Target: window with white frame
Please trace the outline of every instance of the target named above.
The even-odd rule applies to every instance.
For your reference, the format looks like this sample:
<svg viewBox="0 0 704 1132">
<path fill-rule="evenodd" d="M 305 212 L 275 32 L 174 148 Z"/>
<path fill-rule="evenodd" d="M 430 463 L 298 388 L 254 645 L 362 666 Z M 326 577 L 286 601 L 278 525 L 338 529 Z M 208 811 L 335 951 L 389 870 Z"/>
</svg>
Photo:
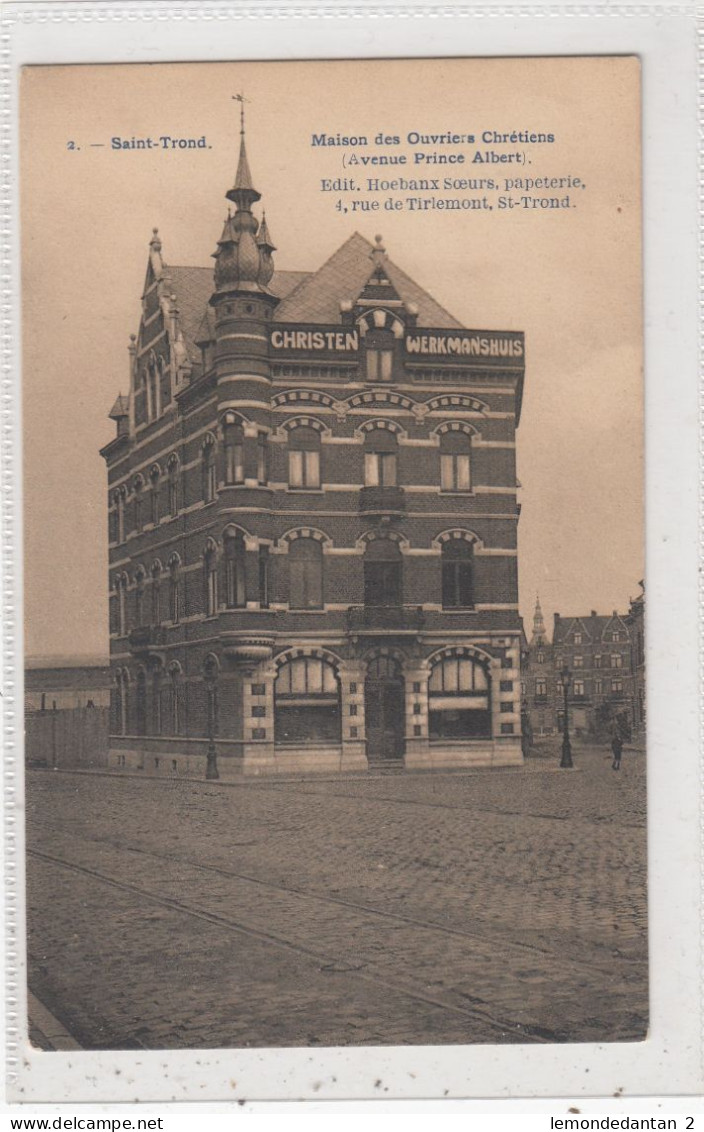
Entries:
<svg viewBox="0 0 704 1132">
<path fill-rule="evenodd" d="M 448 431 L 440 436 L 440 475 L 441 487 L 443 491 L 465 492 L 471 490 L 471 437 L 463 431 Z"/>
<path fill-rule="evenodd" d="M 289 434 L 288 447 L 289 487 L 295 489 L 316 489 L 320 487 L 321 481 L 321 444 L 319 431 L 311 427 L 302 425 L 292 429 Z"/>
<path fill-rule="evenodd" d="M 365 462 L 364 477 L 365 487 L 391 487 L 397 485 L 397 458 L 398 444 L 396 435 L 388 429 L 376 428 L 366 433 L 364 441 L 364 456 Z"/>
</svg>

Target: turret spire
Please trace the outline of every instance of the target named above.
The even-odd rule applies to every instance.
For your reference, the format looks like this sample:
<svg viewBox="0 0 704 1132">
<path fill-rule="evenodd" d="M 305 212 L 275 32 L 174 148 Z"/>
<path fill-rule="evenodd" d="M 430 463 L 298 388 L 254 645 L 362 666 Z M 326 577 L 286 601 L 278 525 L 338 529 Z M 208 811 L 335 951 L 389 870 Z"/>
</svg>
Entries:
<svg viewBox="0 0 704 1132">
<path fill-rule="evenodd" d="M 215 282 L 218 290 L 242 289 L 250 291 L 265 290 L 274 273 L 272 253 L 275 249 L 264 219 L 261 225 L 251 211 L 252 205 L 262 197 L 254 187 L 245 146 L 244 95 L 232 95 L 233 100 L 240 103 L 240 148 L 238 166 L 234 186 L 226 194 L 227 199 L 235 204 L 234 216 L 229 210 L 216 253 Z"/>
<path fill-rule="evenodd" d="M 539 595 L 536 595 L 536 603 L 533 622 L 533 632 L 532 643 L 545 643 L 546 639 L 546 630 L 542 611 L 540 603 Z"/>
<path fill-rule="evenodd" d="M 245 100 L 242 94 L 232 96 L 234 101 L 240 101 L 240 145 L 238 165 L 234 187 L 225 195 L 237 205 L 238 210 L 249 211 L 253 203 L 260 199 L 261 195 L 254 187 L 246 151 L 244 120 L 244 106 Z"/>
</svg>

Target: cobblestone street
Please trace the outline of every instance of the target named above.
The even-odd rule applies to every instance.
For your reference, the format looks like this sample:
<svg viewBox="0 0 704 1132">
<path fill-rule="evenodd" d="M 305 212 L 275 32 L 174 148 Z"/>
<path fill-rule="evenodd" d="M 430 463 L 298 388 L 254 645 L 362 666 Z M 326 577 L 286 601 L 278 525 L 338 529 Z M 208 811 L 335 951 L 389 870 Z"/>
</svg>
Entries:
<svg viewBox="0 0 704 1132">
<path fill-rule="evenodd" d="M 238 785 L 43 771 L 27 772 L 29 983 L 35 995 L 85 1048 L 131 1048 L 639 1040 L 647 1027 L 645 756 L 627 748 L 621 773 L 614 773 L 606 748 L 576 747 L 574 772 L 559 771 L 556 749 L 516 769 L 291 781 L 246 781 Z"/>
</svg>

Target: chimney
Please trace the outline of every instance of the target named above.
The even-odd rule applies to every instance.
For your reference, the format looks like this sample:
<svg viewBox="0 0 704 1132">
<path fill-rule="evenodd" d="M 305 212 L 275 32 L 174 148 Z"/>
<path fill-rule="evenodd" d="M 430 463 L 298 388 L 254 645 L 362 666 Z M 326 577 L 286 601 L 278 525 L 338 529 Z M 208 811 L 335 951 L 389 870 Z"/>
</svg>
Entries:
<svg viewBox="0 0 704 1132">
<path fill-rule="evenodd" d="M 593 618 L 596 618 L 597 614 L 595 610 L 591 610 L 590 616 Z"/>
</svg>

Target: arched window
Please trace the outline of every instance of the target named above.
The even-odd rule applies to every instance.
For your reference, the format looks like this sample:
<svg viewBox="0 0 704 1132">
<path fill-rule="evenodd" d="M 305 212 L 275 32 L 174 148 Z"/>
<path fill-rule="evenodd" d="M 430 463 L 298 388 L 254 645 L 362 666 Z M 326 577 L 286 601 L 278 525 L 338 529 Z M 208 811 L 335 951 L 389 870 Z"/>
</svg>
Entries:
<svg viewBox="0 0 704 1132">
<path fill-rule="evenodd" d="M 133 485 L 134 499 L 133 503 L 134 509 L 134 526 L 137 533 L 142 533 L 144 521 L 143 508 L 143 481 L 140 475 L 135 480 Z"/>
<path fill-rule="evenodd" d="M 320 435 L 314 428 L 301 425 L 291 430 L 288 444 L 289 466 L 289 488 L 307 489 L 320 487 L 321 480 L 320 459 Z"/>
<path fill-rule="evenodd" d="M 141 627 L 144 623 L 144 601 L 145 579 L 145 570 L 141 567 L 135 572 L 135 592 L 134 601 L 135 627 Z"/>
<path fill-rule="evenodd" d="M 225 474 L 225 483 L 229 485 L 244 483 L 245 476 L 244 461 L 244 432 L 241 425 L 233 414 L 226 414 L 223 424 L 223 431 Z"/>
<path fill-rule="evenodd" d="M 228 607 L 246 607 L 246 573 L 245 569 L 246 553 L 244 538 L 240 532 L 227 534 L 224 541 L 225 555 L 225 599 Z"/>
<path fill-rule="evenodd" d="M 114 533 L 116 542 L 119 544 L 123 543 L 125 539 L 125 489 L 122 487 L 115 492 L 113 497 L 115 509 L 115 526 Z"/>
<path fill-rule="evenodd" d="M 366 378 L 367 382 L 391 381 L 393 373 L 394 339 L 392 332 L 381 329 L 376 329 L 368 332 L 365 338 L 366 356 Z"/>
<path fill-rule="evenodd" d="M 323 564 L 322 545 L 316 540 L 303 537 L 291 542 L 288 555 L 289 569 L 289 608 L 294 609 L 318 609 L 323 607 Z"/>
<path fill-rule="evenodd" d="M 207 504 L 215 499 L 217 488 L 217 480 L 215 456 L 215 446 L 212 438 L 208 438 L 203 446 L 202 453 L 202 497 Z"/>
<path fill-rule="evenodd" d="M 180 563 L 177 558 L 173 557 L 169 563 L 169 615 L 170 621 L 174 624 L 178 624 L 180 620 L 181 602 L 181 598 L 179 568 Z"/>
<path fill-rule="evenodd" d="M 402 605 L 402 555 L 397 543 L 389 539 L 379 538 L 367 543 L 364 558 L 364 602 L 367 607 L 391 606 L 396 607 Z"/>
<path fill-rule="evenodd" d="M 156 626 L 161 625 L 161 562 L 155 561 L 151 568 L 151 623 Z"/>
<path fill-rule="evenodd" d="M 325 741 L 340 742 L 340 699 L 339 684 L 334 668 L 327 660 L 316 657 L 297 657 L 281 665 L 274 686 L 275 708 L 275 738 L 278 743 L 312 743 Z"/>
<path fill-rule="evenodd" d="M 217 554 L 215 546 L 209 546 L 206 550 L 204 556 L 204 572 L 206 616 L 211 617 L 216 616 L 218 609 L 218 587 L 217 564 Z"/>
<path fill-rule="evenodd" d="M 258 553 L 258 580 L 259 602 L 261 608 L 269 608 L 270 563 L 269 547 L 265 545 L 260 545 Z"/>
<path fill-rule="evenodd" d="M 257 482 L 261 485 L 266 485 L 268 481 L 268 439 L 266 433 L 259 433 L 257 439 Z"/>
<path fill-rule="evenodd" d="M 379 486 L 388 487 L 397 485 L 397 453 L 398 445 L 396 435 L 388 429 L 374 429 L 366 433 L 364 442 L 365 460 L 365 485 L 370 487 Z"/>
<path fill-rule="evenodd" d="M 440 470 L 441 490 L 446 491 L 452 491 L 465 492 L 471 490 L 471 436 L 463 431 L 447 431 L 440 437 Z"/>
<path fill-rule="evenodd" d="M 471 544 L 463 539 L 452 539 L 442 544 L 442 604 L 445 609 L 468 609 L 474 606 L 473 583 L 473 549 Z"/>
<path fill-rule="evenodd" d="M 118 606 L 119 636 L 125 636 L 128 628 L 127 619 L 127 594 L 128 582 L 127 575 L 123 574 L 120 578 L 118 584 Z"/>
<path fill-rule="evenodd" d="M 161 405 L 159 374 L 154 358 L 152 358 L 149 363 L 148 367 L 147 382 L 147 404 L 148 420 L 152 421 L 160 415 Z"/>
<path fill-rule="evenodd" d="M 150 520 L 153 526 L 158 526 L 160 521 L 160 491 L 159 487 L 160 475 L 159 467 L 155 465 L 150 472 Z"/>
<path fill-rule="evenodd" d="M 489 693 L 489 677 L 486 667 L 471 657 L 451 656 L 438 660 L 433 666 L 428 684 L 429 704 L 429 733 L 431 739 L 456 739 L 489 737 L 491 733 L 491 717 Z"/>
<path fill-rule="evenodd" d="M 181 730 L 180 676 L 180 669 L 177 662 L 173 662 L 169 667 L 168 673 L 169 677 L 169 714 L 168 729 L 170 734 L 174 735 L 178 735 Z"/>
<path fill-rule="evenodd" d="M 145 671 L 141 669 L 137 672 L 136 684 L 135 727 L 136 734 L 145 736 L 147 728 L 147 680 Z"/>
<path fill-rule="evenodd" d="M 172 518 L 177 516 L 179 511 L 179 466 L 177 457 L 174 455 L 169 459 L 168 466 L 168 501 L 169 513 Z"/>
<path fill-rule="evenodd" d="M 162 682 L 162 669 L 159 664 L 154 670 L 152 674 L 151 686 L 151 724 L 150 733 L 156 735 L 162 734 L 162 704 L 161 700 Z"/>
</svg>

